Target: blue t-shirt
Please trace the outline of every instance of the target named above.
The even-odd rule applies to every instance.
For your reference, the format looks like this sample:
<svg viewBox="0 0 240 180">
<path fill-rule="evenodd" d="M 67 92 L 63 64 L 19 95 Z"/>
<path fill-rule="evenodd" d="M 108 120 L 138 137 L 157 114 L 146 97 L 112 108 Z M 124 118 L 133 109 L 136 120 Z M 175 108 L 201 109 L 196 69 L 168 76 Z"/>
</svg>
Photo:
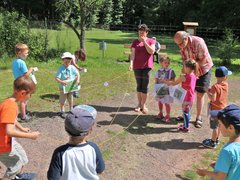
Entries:
<svg viewBox="0 0 240 180">
<path fill-rule="evenodd" d="M 104 161 L 102 157 L 101 153 L 97 145 L 94 143 L 88 141 L 84 144 L 75 145 L 67 144 L 61 146 L 56 149 L 55 150 L 52 157 L 50 165 L 48 170 L 47 175 L 48 180 L 60 180 L 60 176 L 63 180 L 71 179 L 82 180 L 82 179 L 91 180 L 98 180 L 99 178 L 97 174 L 97 173 L 101 173 L 104 171 L 105 167 Z"/>
<path fill-rule="evenodd" d="M 21 76 L 27 72 L 28 72 L 28 69 L 24 60 L 20 59 L 15 59 L 12 64 L 12 69 L 14 77 L 14 80 Z"/>
<path fill-rule="evenodd" d="M 71 80 L 76 79 L 74 78 L 78 75 L 78 71 L 73 65 L 69 65 L 67 68 L 65 65 L 61 65 L 56 74 L 56 78 L 59 78 L 61 80 Z M 62 89 L 63 89 L 63 85 L 61 84 L 59 84 L 59 88 Z"/>
<path fill-rule="evenodd" d="M 227 174 L 226 180 L 235 180 L 240 179 L 240 143 L 238 142 L 231 142 L 233 143 L 228 143 L 224 145 L 224 146 L 220 152 L 219 156 L 214 169 L 214 172 L 219 172 L 219 171 Z"/>
</svg>

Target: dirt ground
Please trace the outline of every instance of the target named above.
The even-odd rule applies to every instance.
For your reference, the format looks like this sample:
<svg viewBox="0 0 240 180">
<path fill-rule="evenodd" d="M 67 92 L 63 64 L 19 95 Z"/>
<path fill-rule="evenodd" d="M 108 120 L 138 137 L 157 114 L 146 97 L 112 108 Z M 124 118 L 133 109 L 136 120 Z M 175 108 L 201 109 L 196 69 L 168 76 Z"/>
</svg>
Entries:
<svg viewBox="0 0 240 180">
<path fill-rule="evenodd" d="M 136 104 L 136 97 L 134 93 L 127 93 L 121 96 L 109 98 L 107 101 L 97 102 L 92 104 L 98 111 L 97 121 L 90 139 L 98 144 L 100 148 L 105 155 L 106 170 L 100 177 L 104 180 L 153 180 L 184 179 L 183 174 L 185 170 L 192 169 L 192 165 L 197 163 L 202 157 L 201 153 L 214 151 L 202 147 L 201 142 L 204 138 L 209 138 L 211 133 L 206 115 L 206 102 L 204 109 L 204 123 L 202 129 L 196 129 L 191 123 L 191 128 L 189 133 L 179 133 L 176 129 L 179 123 L 173 119 L 168 123 L 164 123 L 154 118 L 158 111 L 156 103 L 151 92 L 148 101 L 148 106 L 150 111 L 148 115 L 144 115 L 132 111 Z M 39 180 L 45 180 L 47 171 L 53 150 L 59 145 L 64 144 L 68 141 L 68 137 L 64 130 L 64 120 L 59 117 L 53 112 L 35 112 L 33 121 L 24 125 L 41 132 L 41 137 L 36 141 L 24 139 L 19 140 L 25 149 L 29 159 L 29 164 L 25 167 L 25 171 L 30 172 L 36 172 Z M 229 99 L 229 103 L 235 103 L 240 105 L 240 85 L 239 80 L 234 78 L 229 81 L 230 88 Z M 181 114 L 180 106 L 179 102 L 172 105 L 172 116 L 175 117 Z M 195 118 L 195 104 L 192 109 L 192 122 Z M 1 177 L 5 169 L 1 164 L 0 175 Z M 126 131 L 122 131 L 125 127 Z"/>
</svg>

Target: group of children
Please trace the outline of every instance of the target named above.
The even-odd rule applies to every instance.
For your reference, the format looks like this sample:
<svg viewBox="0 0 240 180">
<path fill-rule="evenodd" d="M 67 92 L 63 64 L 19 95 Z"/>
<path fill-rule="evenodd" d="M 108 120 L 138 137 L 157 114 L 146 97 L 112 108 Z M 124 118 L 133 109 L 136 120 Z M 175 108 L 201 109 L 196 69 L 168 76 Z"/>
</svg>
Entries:
<svg viewBox="0 0 240 180">
<path fill-rule="evenodd" d="M 240 175 L 240 108 L 235 105 L 231 105 L 227 106 L 228 89 L 227 76 L 233 74 L 224 66 L 216 67 L 215 76 L 217 81 L 211 88 L 207 90 L 207 94 L 210 101 L 208 112 L 209 110 L 210 127 L 212 130 L 212 134 L 211 138 L 203 140 L 202 145 L 209 148 L 215 148 L 219 143 L 219 136 L 221 131 L 223 136 L 229 137 L 229 143 L 223 147 L 218 160 L 216 164 L 213 164 L 214 172 L 210 172 L 206 170 L 202 170 L 198 169 L 197 172 L 200 176 L 207 176 L 216 179 L 220 178 L 227 179 L 238 179 Z M 175 80 L 176 75 L 173 70 L 169 67 L 170 63 L 169 57 L 163 56 L 160 60 L 160 68 L 155 75 L 155 86 L 164 83 L 169 86 L 181 84 L 182 88 L 186 91 L 186 94 L 182 104 L 183 124 L 178 127 L 178 131 L 187 132 L 189 131 L 190 116 L 191 118 L 190 112 L 194 99 L 196 80 L 198 77 L 198 64 L 194 59 L 189 59 L 184 62 L 182 73 L 179 78 Z M 171 108 L 170 104 L 173 103 L 173 98 L 168 95 L 156 97 L 158 102 L 159 112 L 155 118 L 161 119 L 167 123 L 170 119 L 170 112 Z M 166 116 L 163 115 L 163 104 L 166 108 Z"/>
<path fill-rule="evenodd" d="M 86 140 L 92 129 L 96 116 L 96 111 L 93 107 L 81 105 L 73 108 L 73 93 L 64 94 L 62 89 L 68 79 L 75 79 L 79 84 L 80 77 L 78 69 L 71 65 L 71 61 L 76 57 L 70 53 L 67 52 L 62 54 L 63 65 L 59 68 L 55 78 L 59 84 L 61 117 L 65 118 L 65 129 L 70 138 L 68 143 L 59 147 L 54 151 L 47 175 L 48 179 L 52 180 L 63 179 L 99 179 L 97 174 L 103 172 L 105 167 L 101 153 L 97 145 Z M 24 138 L 37 139 L 41 133 L 32 131 L 28 128 L 24 128 L 19 122 L 29 120 L 26 108 L 27 101 L 35 91 L 36 86 L 30 77 L 33 70 L 31 67 L 27 69 L 25 61 L 28 55 L 28 47 L 24 44 L 16 44 L 16 51 L 17 59 L 13 61 L 12 66 L 14 77 L 14 88 L 13 95 L 5 100 L 0 105 L 0 160 L 7 168 L 2 180 L 17 179 L 33 179 L 36 175 L 32 173 L 23 173 L 22 168 L 28 161 L 25 151 L 15 138 Z M 223 136 L 229 137 L 229 142 L 223 148 L 220 153 L 217 163 L 213 165 L 214 172 L 198 169 L 197 172 L 200 176 L 207 176 L 216 179 L 220 178 L 233 179 L 238 179 L 240 176 L 240 107 L 233 105 L 227 106 L 227 97 L 228 91 L 227 76 L 232 73 L 225 66 L 221 66 L 216 69 L 215 75 L 218 81 L 207 92 L 210 102 L 210 124 L 213 131 L 211 139 L 207 139 L 203 141 L 203 145 L 214 148 L 218 144 L 220 131 Z M 155 79 L 156 84 L 164 83 L 170 86 L 182 84 L 182 88 L 187 92 L 182 105 L 184 124 L 178 127 L 178 131 L 189 132 L 190 112 L 194 99 L 194 93 L 195 85 L 198 74 L 198 64 L 192 59 L 184 61 L 183 74 L 175 81 L 176 76 L 173 70 L 169 68 L 170 60 L 167 56 L 160 59 L 161 68 L 156 72 Z M 159 112 L 157 116 L 167 122 L 170 120 L 170 104 L 174 102 L 172 96 L 165 96 L 158 99 Z M 70 112 L 66 115 L 64 107 L 67 98 L 69 104 Z M 21 117 L 17 120 L 18 112 L 17 102 L 20 102 Z M 163 104 L 166 108 L 166 117 L 163 116 Z"/>
<path fill-rule="evenodd" d="M 65 119 L 65 129 L 69 136 L 69 142 L 65 145 L 61 146 L 54 151 L 47 175 L 48 180 L 73 179 L 91 179 L 95 180 L 99 179 L 98 175 L 104 171 L 105 165 L 100 150 L 96 144 L 86 140 L 87 136 L 91 133 L 93 125 L 95 121 L 97 113 L 93 107 L 85 105 L 77 106 L 73 108 L 73 93 L 71 92 L 64 94 L 63 91 L 63 86 L 66 85 L 67 80 L 75 79 L 79 84 L 80 77 L 79 72 L 80 68 L 76 65 L 76 60 L 75 56 L 68 52 L 64 52 L 62 56 L 63 65 L 57 71 L 55 79 L 59 84 L 61 117 Z M 13 91 L 13 95 L 3 101 L 0 105 L 0 160 L 7 168 L 2 180 L 9 180 L 13 179 L 24 180 L 36 179 L 36 173 L 23 173 L 22 168 L 29 162 L 25 151 L 21 145 L 17 142 L 15 138 L 22 138 L 37 139 L 40 134 L 38 131 L 32 131 L 28 128 L 22 126 L 19 122 L 28 122 L 31 118 L 27 111 L 27 102 L 36 89 L 36 85 L 31 77 L 34 68 L 27 68 L 25 61 L 28 55 L 29 50 L 27 44 L 18 43 L 15 48 L 17 58 L 12 62 L 12 69 L 14 76 Z M 84 51 L 82 50 L 74 54 L 85 61 L 86 56 Z M 69 105 L 69 113 L 65 114 L 64 105 L 67 98 Z M 18 101 L 20 104 L 20 116 L 18 119 Z M 75 61 L 75 67 L 70 63 Z"/>
<path fill-rule="evenodd" d="M 175 78 L 176 76 L 174 71 L 169 67 L 170 63 L 170 60 L 168 56 L 163 56 L 160 60 L 160 65 L 161 65 L 160 69 L 156 72 L 155 77 L 155 83 L 156 85 L 164 83 L 170 86 L 181 84 L 183 89 L 186 91 L 186 94 L 182 104 L 183 120 L 183 124 L 178 127 L 178 131 L 188 132 L 189 130 L 190 116 L 191 118 L 190 112 L 192 105 L 194 101 L 196 81 L 198 77 L 198 64 L 195 60 L 191 59 L 185 60 L 183 68 L 182 73 L 176 81 Z M 232 74 L 232 72 L 228 70 L 225 66 L 221 66 L 216 68 L 215 75 L 217 81 L 211 88 L 207 90 L 207 94 L 210 100 L 209 105 L 209 112 L 214 111 L 218 111 L 223 109 L 227 106 L 228 86 L 227 80 L 227 76 Z M 170 95 L 166 95 L 159 98 L 156 98 L 158 102 L 159 109 L 159 113 L 156 117 L 166 122 L 170 121 L 170 108 L 171 110 L 170 104 L 173 103 L 173 97 L 169 96 Z M 211 139 L 206 139 L 201 143 L 206 147 L 215 148 L 219 142 L 218 138 L 220 133 L 218 129 L 218 121 L 216 117 L 210 116 L 210 128 L 213 130 Z M 163 107 L 164 103 L 166 107 L 166 117 L 163 116 Z M 155 89 L 155 90 L 157 94 L 157 90 Z"/>
</svg>

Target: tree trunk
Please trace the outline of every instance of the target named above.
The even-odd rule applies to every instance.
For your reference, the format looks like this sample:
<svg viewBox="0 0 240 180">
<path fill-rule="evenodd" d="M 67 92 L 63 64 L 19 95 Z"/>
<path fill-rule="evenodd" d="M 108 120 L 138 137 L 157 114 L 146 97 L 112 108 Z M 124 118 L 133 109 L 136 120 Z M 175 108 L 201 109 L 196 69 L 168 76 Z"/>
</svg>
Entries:
<svg viewBox="0 0 240 180">
<path fill-rule="evenodd" d="M 80 24 L 80 29 L 81 33 L 80 34 L 80 48 L 85 50 L 85 37 L 86 21 L 86 5 L 84 1 L 85 0 L 79 0 L 80 10 L 80 15 L 81 19 Z"/>
</svg>

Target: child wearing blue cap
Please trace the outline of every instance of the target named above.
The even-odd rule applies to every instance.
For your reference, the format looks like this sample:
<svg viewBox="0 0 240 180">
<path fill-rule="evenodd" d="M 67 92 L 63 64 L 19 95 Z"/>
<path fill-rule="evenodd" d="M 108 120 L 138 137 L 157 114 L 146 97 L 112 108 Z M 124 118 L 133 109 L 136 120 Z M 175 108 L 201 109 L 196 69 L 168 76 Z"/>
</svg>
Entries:
<svg viewBox="0 0 240 180">
<path fill-rule="evenodd" d="M 54 151 L 47 175 L 48 180 L 58 180 L 62 179 L 65 180 L 80 179 L 97 180 L 99 179 L 98 175 L 104 171 L 105 167 L 104 161 L 98 146 L 94 143 L 86 140 L 88 135 L 91 133 L 93 125 L 94 125 L 97 112 L 93 107 L 86 105 L 80 105 L 73 108 L 67 116 L 65 120 L 65 129 L 69 136 L 69 142 L 66 144 L 59 147 Z"/>
<path fill-rule="evenodd" d="M 224 145 L 224 146 L 220 152 L 218 159 L 216 163 L 212 163 L 211 165 L 214 169 L 214 172 L 202 169 L 197 169 L 197 171 L 198 175 L 203 176 L 208 176 L 208 177 L 213 179 L 217 179 L 236 180 L 240 178 L 240 107 L 236 105 L 232 104 L 217 113 L 217 117 L 219 121 L 219 129 L 224 137 L 229 137 L 229 142 Z M 213 113 L 212 116 L 214 116 Z"/>
<path fill-rule="evenodd" d="M 217 68 L 216 67 L 215 76 L 217 78 L 217 82 L 207 91 L 207 94 L 210 100 L 209 106 L 209 110 L 210 112 L 213 111 L 220 110 L 224 109 L 227 105 L 228 89 L 227 76 L 232 74 L 232 72 L 228 70 L 225 66 L 221 66 Z M 215 148 L 219 143 L 219 136 L 220 132 L 218 128 L 218 122 L 217 118 L 210 116 L 210 127 L 212 130 L 212 135 L 210 139 L 206 139 L 202 141 L 203 146 L 210 148 Z"/>
</svg>

